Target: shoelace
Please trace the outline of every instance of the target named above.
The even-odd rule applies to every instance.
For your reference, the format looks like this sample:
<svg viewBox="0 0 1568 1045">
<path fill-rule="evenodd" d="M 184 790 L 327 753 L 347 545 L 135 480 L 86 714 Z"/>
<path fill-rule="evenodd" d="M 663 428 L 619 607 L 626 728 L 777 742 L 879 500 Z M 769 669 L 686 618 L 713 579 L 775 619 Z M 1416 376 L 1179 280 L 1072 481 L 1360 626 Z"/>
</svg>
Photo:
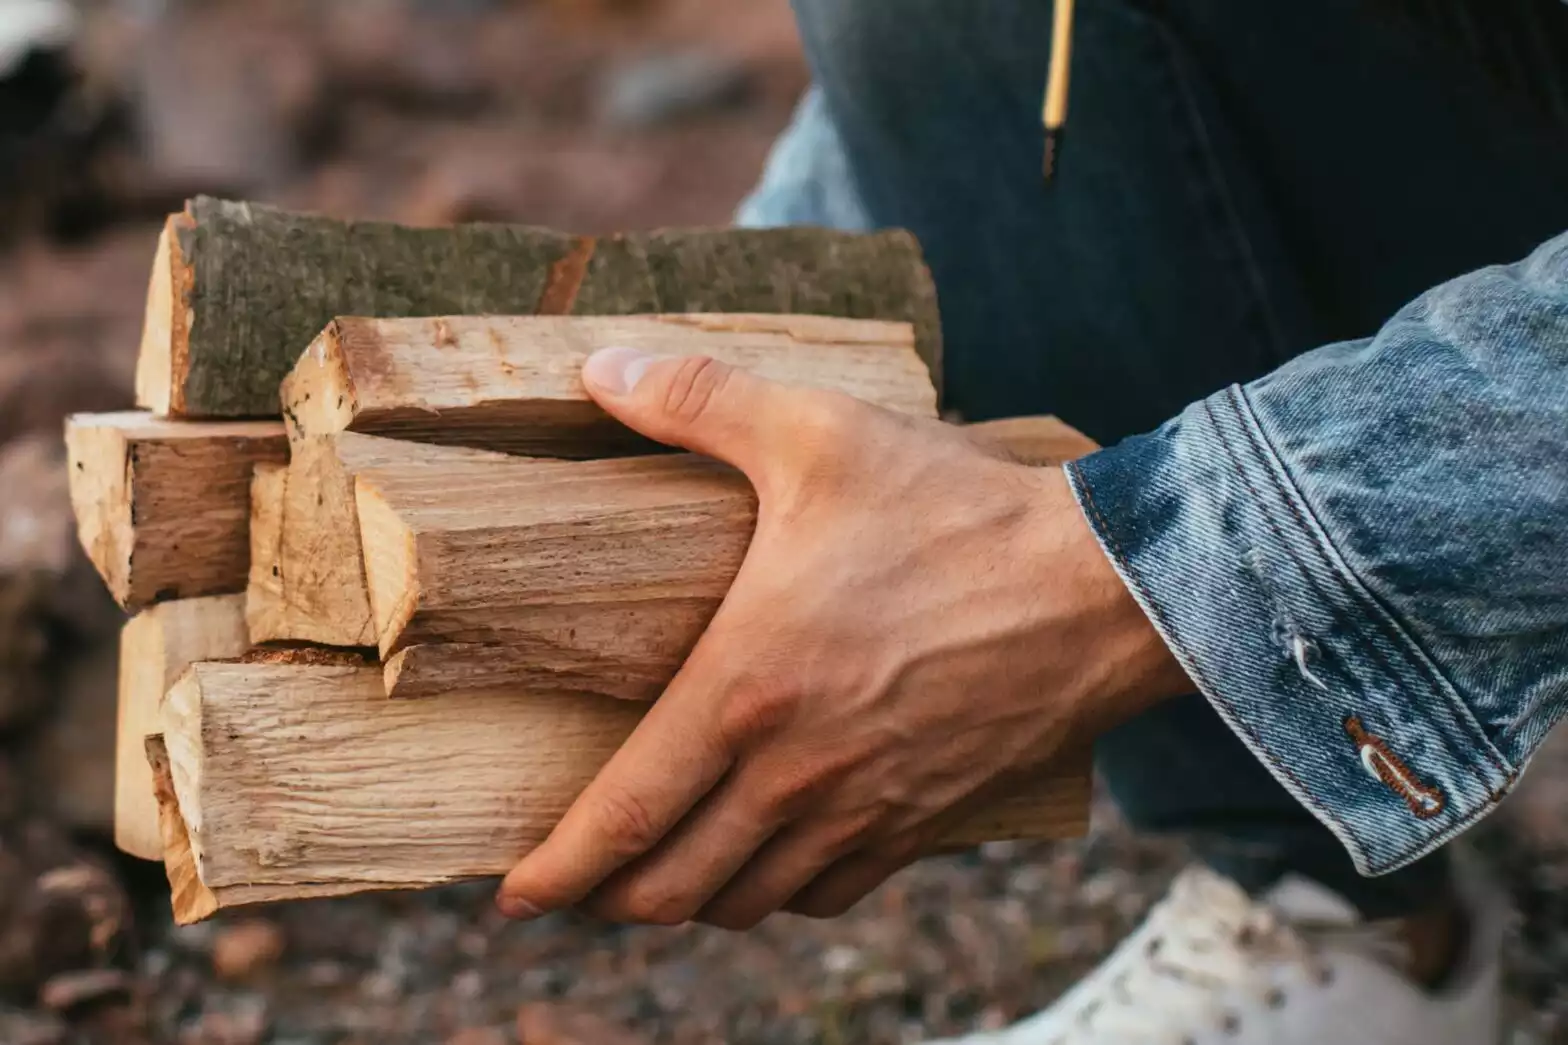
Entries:
<svg viewBox="0 0 1568 1045">
<path fill-rule="evenodd" d="M 1205 871 L 1190 871 L 1177 880 L 1169 896 L 1149 915 L 1150 932 L 1140 954 L 1129 954 L 1081 1005 L 1071 1026 L 1052 1045 L 1096 1045 L 1122 1041 L 1183 1043 L 1202 1029 L 1240 1030 L 1240 1015 L 1226 1007 L 1237 998 L 1253 997 L 1263 1006 L 1277 1008 L 1289 1001 L 1275 975 L 1282 965 L 1301 964 L 1312 982 L 1328 983 L 1332 971 L 1319 955 L 1326 944 L 1349 947 L 1396 966 L 1403 956 L 1403 943 L 1384 925 L 1285 923 L 1275 911 L 1251 900 L 1231 883 Z"/>
</svg>

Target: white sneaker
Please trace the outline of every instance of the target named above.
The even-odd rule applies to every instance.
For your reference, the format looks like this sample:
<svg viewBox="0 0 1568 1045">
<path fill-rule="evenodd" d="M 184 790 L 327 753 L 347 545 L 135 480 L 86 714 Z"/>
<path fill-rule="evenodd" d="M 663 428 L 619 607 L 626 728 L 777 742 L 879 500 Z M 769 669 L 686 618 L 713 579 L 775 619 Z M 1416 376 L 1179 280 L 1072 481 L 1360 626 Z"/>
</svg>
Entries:
<svg viewBox="0 0 1568 1045">
<path fill-rule="evenodd" d="M 1400 1045 L 1495 1045 L 1500 1035 L 1500 953 L 1507 899 L 1478 879 L 1462 881 L 1459 889 L 1470 919 L 1467 952 L 1443 990 L 1425 991 L 1397 970 L 1404 947 L 1386 924 L 1364 922 L 1345 900 L 1320 885 L 1299 878 L 1286 879 L 1261 900 L 1253 900 L 1234 883 L 1204 868 L 1186 870 L 1143 924 L 1106 961 L 1047 1010 L 1003 1030 L 928 1045 Z"/>
</svg>

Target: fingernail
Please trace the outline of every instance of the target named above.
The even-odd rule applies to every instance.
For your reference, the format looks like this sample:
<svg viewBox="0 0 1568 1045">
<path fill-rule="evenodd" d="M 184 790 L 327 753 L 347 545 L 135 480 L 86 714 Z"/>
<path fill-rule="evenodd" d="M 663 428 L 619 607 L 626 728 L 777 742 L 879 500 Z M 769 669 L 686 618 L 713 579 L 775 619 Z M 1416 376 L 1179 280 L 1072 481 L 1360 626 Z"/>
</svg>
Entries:
<svg viewBox="0 0 1568 1045">
<path fill-rule="evenodd" d="M 584 364 L 583 377 L 585 381 L 608 393 L 615 395 L 627 395 L 633 390 L 655 360 L 654 357 L 629 347 L 608 347 L 595 351 Z"/>
<path fill-rule="evenodd" d="M 495 902 L 497 907 L 503 915 L 511 919 L 524 920 L 529 920 L 540 917 L 543 913 L 536 905 L 521 897 L 498 892 Z"/>
</svg>

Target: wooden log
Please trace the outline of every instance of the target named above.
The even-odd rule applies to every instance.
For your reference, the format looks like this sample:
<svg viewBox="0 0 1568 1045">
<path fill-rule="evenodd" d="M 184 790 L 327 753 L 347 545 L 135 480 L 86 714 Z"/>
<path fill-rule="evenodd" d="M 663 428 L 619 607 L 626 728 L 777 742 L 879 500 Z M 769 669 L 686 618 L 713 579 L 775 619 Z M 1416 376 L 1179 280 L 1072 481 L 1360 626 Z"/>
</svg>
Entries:
<svg viewBox="0 0 1568 1045">
<path fill-rule="evenodd" d="M 74 415 L 66 423 L 71 500 L 82 546 L 119 604 L 133 611 L 158 601 L 244 591 L 249 565 L 249 490 L 253 465 L 287 458 L 287 440 L 280 422 L 171 423 L 140 412 Z"/>
<path fill-rule="evenodd" d="M 320 658 L 314 663 L 197 663 L 171 688 L 162 710 L 162 745 L 168 756 L 163 801 L 166 852 L 178 921 L 191 922 L 224 907 L 265 900 L 379 889 L 420 887 L 503 873 L 543 838 L 640 720 L 645 706 L 602 698 L 503 691 L 421 701 L 386 701 L 378 669 L 353 660 Z M 943 841 L 947 848 L 1006 838 L 1057 838 L 1080 834 L 1085 828 L 1089 793 L 1086 759 L 1074 757 L 975 815 Z"/>
<path fill-rule="evenodd" d="M 413 697 L 500 686 L 596 693 L 627 699 L 653 699 L 664 688 L 707 625 L 738 570 L 755 527 L 756 498 L 744 476 L 716 462 L 689 454 L 586 462 L 546 462 L 511 458 L 453 460 L 444 469 L 420 471 L 394 464 L 360 470 L 355 493 L 371 603 L 390 696 Z M 970 426 L 971 436 L 1026 463 L 1055 463 L 1093 450 L 1093 442 L 1051 417 Z"/>
<path fill-rule="evenodd" d="M 425 442 L 474 447 L 542 457 L 594 458 L 654 452 L 660 448 L 609 417 L 588 397 L 580 378 L 581 365 L 596 348 L 615 345 L 637 348 L 655 355 L 704 354 L 790 384 L 836 390 L 899 412 L 935 417 L 937 394 L 915 349 L 913 328 L 906 323 L 800 315 L 712 314 L 621 317 L 455 317 L 400 319 L 338 318 L 319 334 L 281 384 L 283 411 L 291 439 L 351 430 Z"/>
<path fill-rule="evenodd" d="M 144 751 L 145 737 L 159 732 L 159 707 L 165 694 L 190 664 L 196 661 L 238 657 L 248 646 L 244 622 L 244 598 L 241 594 L 170 601 L 146 609 L 126 623 L 121 633 L 118 685 L 119 696 L 114 766 L 114 837 L 118 849 L 146 860 L 161 860 L 164 852 L 153 779 Z"/>
<path fill-rule="evenodd" d="M 137 375 L 137 403 L 161 415 L 189 417 L 270 417 L 279 414 L 277 386 L 307 344 L 335 317 L 345 315 L 396 317 L 493 314 L 596 315 L 702 312 L 804 313 L 913 322 L 922 358 L 939 375 L 939 332 L 933 286 L 913 236 L 898 229 L 859 235 L 817 228 L 670 230 L 602 237 L 577 237 L 531 227 L 479 224 L 435 229 L 338 220 L 199 196 L 167 221 L 155 256 Z"/>
<path fill-rule="evenodd" d="M 246 621 L 252 643 L 302 641 L 334 646 L 373 647 L 376 641 L 361 550 L 353 478 L 362 469 L 393 464 L 411 472 L 443 470 L 455 464 L 511 459 L 499 454 L 410 443 L 349 432 L 293 439 L 289 464 L 257 464 L 252 484 L 250 579 L 246 591 Z"/>
</svg>

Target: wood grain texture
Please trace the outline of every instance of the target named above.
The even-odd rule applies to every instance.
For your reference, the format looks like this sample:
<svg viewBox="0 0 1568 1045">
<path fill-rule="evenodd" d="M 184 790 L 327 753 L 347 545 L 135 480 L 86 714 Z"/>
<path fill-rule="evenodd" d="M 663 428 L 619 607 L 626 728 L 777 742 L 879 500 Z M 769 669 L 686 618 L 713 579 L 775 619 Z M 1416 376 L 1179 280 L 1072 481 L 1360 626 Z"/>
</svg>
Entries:
<svg viewBox="0 0 1568 1045">
<path fill-rule="evenodd" d="M 550 462 L 510 458 L 458 461 L 441 470 L 418 471 L 394 464 L 361 470 L 356 489 L 364 557 L 389 695 L 415 697 L 500 686 L 596 693 L 635 701 L 656 698 L 696 643 L 740 567 L 755 525 L 756 496 L 742 474 L 694 454 L 584 462 Z M 968 427 L 969 434 L 994 451 L 1031 464 L 1056 463 L 1092 450 L 1094 443 L 1054 418 L 1025 418 Z"/>
<path fill-rule="evenodd" d="M 377 668 L 346 662 L 317 664 L 197 663 L 173 686 L 164 705 L 162 741 L 167 753 L 169 792 L 165 798 L 166 848 L 176 892 L 176 916 L 182 923 L 243 902 L 374 889 L 420 887 L 503 873 L 542 839 L 638 722 L 645 706 L 602 698 L 506 691 L 418 701 L 386 701 Z M 1085 829 L 1089 791 L 1086 759 L 1073 758 L 970 819 L 943 841 L 946 848 L 1005 838 L 1061 838 Z"/>
<path fill-rule="evenodd" d="M 240 594 L 170 601 L 144 610 L 125 624 L 121 634 L 120 649 L 114 803 L 114 836 L 117 847 L 129 854 L 146 860 L 161 860 L 164 852 L 152 774 L 143 750 L 146 737 L 159 732 L 159 707 L 166 692 L 193 661 L 238 657 L 248 646 L 243 614 L 244 598 Z"/>
<path fill-rule="evenodd" d="M 913 322 L 920 352 L 933 373 L 940 373 L 940 337 L 934 288 L 913 236 L 897 229 L 861 234 L 813 228 L 669 230 L 593 238 L 522 226 L 479 224 L 442 228 L 413 228 L 378 222 L 345 221 L 199 196 L 169 220 L 152 275 L 137 383 L 138 403 L 162 414 L 187 417 L 273 417 L 279 413 L 277 386 L 310 341 L 336 316 L 525 315 L 567 311 L 575 315 L 711 312 L 802 313 Z"/>
<path fill-rule="evenodd" d="M 453 464 L 511 459 L 499 454 L 418 444 L 352 433 L 292 439 L 288 465 L 258 464 L 252 483 L 250 576 L 246 594 L 246 618 L 252 643 L 302 641 L 334 646 L 367 647 L 377 644 L 362 557 L 353 479 L 361 469 L 394 464 L 411 473 L 445 469 Z"/>
<path fill-rule="evenodd" d="M 184 423 L 161 420 L 140 412 L 73 415 L 66 423 L 71 498 L 82 545 L 118 603 L 133 611 L 158 601 L 244 591 L 249 569 L 249 485 L 254 464 L 287 459 L 287 440 L 280 422 L 248 422 Z"/>
<path fill-rule="evenodd" d="M 910 324 L 804 315 L 709 314 L 623 317 L 483 316 L 401 319 L 338 318 L 332 321 L 303 355 L 280 386 L 284 414 L 291 440 L 347 430 L 544 457 L 593 458 L 655 452 L 660 448 L 609 417 L 587 395 L 580 378 L 581 366 L 593 351 L 606 345 L 637 348 L 654 355 L 708 355 L 785 383 L 840 391 L 891 410 L 918 416 L 936 416 L 936 392 L 915 348 Z"/>
</svg>

